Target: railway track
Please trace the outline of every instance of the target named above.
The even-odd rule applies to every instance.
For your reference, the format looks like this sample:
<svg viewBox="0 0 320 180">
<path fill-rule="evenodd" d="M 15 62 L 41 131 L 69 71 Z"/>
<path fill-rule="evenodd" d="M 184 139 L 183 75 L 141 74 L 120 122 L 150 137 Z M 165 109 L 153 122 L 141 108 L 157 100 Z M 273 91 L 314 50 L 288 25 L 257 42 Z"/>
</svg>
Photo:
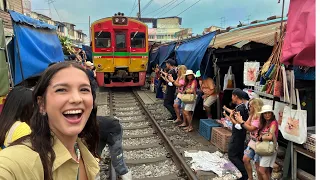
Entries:
<svg viewBox="0 0 320 180">
<path fill-rule="evenodd" d="M 110 91 L 109 96 L 109 100 L 110 114 L 119 118 L 124 131 L 123 132 L 123 145 L 125 161 L 130 168 L 134 179 L 157 179 L 161 180 L 168 179 L 198 179 L 194 173 L 180 153 L 174 146 L 172 141 L 168 136 L 169 134 L 164 132 L 161 126 L 157 122 L 144 105 L 137 93 L 133 91 L 120 92 Z"/>
<path fill-rule="evenodd" d="M 98 115 L 107 115 L 114 116 L 120 119 L 120 122 L 123 128 L 123 145 L 125 161 L 132 173 L 134 179 L 151 180 L 164 180 L 203 179 L 199 173 L 196 175 L 190 167 L 190 159 L 186 159 L 182 155 L 185 150 L 205 150 L 209 151 L 210 148 L 204 146 L 192 138 L 182 130 L 165 120 L 169 115 L 165 108 L 160 104 L 145 105 L 137 93 L 138 92 L 127 89 L 128 90 L 115 91 L 110 90 L 99 95 L 97 95 L 98 107 Z M 107 169 L 107 167 L 101 166 L 102 169 Z"/>
</svg>

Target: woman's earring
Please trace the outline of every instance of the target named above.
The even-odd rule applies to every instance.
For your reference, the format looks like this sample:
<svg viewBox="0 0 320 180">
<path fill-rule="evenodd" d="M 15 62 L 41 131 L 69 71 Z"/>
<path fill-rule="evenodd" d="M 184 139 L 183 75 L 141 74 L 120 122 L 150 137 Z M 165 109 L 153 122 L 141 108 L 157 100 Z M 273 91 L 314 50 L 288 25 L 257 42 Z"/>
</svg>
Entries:
<svg viewBox="0 0 320 180">
<path fill-rule="evenodd" d="M 40 113 L 43 115 L 41 116 L 46 116 L 47 113 L 45 112 Z"/>
</svg>

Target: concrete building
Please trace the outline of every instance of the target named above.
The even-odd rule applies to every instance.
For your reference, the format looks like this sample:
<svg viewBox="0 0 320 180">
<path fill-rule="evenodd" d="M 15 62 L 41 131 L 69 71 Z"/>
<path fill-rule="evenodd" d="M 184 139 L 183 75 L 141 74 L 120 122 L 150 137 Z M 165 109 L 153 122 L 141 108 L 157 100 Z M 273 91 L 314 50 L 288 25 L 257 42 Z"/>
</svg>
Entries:
<svg viewBox="0 0 320 180">
<path fill-rule="evenodd" d="M 23 5 L 23 9 L 24 15 L 32 14 L 31 13 L 31 0 L 22 0 Z"/>
<path fill-rule="evenodd" d="M 221 29 L 219 30 L 223 30 L 223 28 L 216 26 L 211 26 L 209 27 L 204 29 L 203 34 L 203 35 L 208 33 Z"/>
<path fill-rule="evenodd" d="M 30 18 L 36 19 L 51 25 L 55 25 L 55 22 L 49 17 L 45 15 L 35 12 L 31 12 L 28 14 L 25 15 L 32 17 Z"/>
<path fill-rule="evenodd" d="M 165 17 L 163 18 L 141 18 L 141 21 L 145 23 L 152 23 L 152 27 L 148 29 L 149 41 L 160 42 L 164 43 L 165 42 L 175 41 L 179 39 L 183 39 L 187 38 L 192 35 L 192 29 L 190 28 L 181 28 L 182 18 L 178 17 Z"/>
<path fill-rule="evenodd" d="M 13 34 L 13 31 L 11 18 L 9 12 L 8 14 L 8 10 L 13 10 L 22 14 L 23 14 L 23 5 L 22 0 L 0 0 L 0 17 L 3 21 L 4 27 L 5 32 Z"/>
<path fill-rule="evenodd" d="M 87 35 L 82 32 L 82 30 L 75 30 L 75 25 L 71 23 L 67 22 L 63 22 L 55 21 L 49 17 L 45 15 L 35 12 L 31 12 L 30 15 L 30 17 L 44 22 L 55 26 L 57 27 L 57 34 L 61 36 L 67 37 L 70 39 L 74 46 L 81 46 L 85 41 L 85 39 Z"/>
</svg>

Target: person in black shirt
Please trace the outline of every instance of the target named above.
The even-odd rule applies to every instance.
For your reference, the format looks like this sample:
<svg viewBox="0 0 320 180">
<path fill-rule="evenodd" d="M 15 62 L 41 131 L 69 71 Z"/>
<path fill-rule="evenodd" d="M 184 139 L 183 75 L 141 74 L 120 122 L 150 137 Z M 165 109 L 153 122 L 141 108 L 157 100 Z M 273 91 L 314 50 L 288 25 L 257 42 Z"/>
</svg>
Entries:
<svg viewBox="0 0 320 180">
<path fill-rule="evenodd" d="M 113 166 L 117 174 L 120 175 L 123 180 L 130 180 L 132 179 L 132 175 L 124 160 L 122 142 L 122 140 L 123 130 L 118 118 L 107 116 L 97 116 L 97 118 L 99 126 L 99 131 L 100 137 L 99 141 L 98 154 L 101 156 L 102 152 L 105 147 L 108 147 L 111 160 Z M 108 164 L 106 157 L 101 157 L 102 158 L 100 163 L 103 164 Z M 104 173 L 105 169 L 101 168 L 99 173 Z"/>
<path fill-rule="evenodd" d="M 177 73 L 175 67 L 175 61 L 171 59 L 168 59 L 166 62 L 166 66 L 169 70 L 168 73 L 162 73 L 164 76 L 164 78 L 167 83 L 166 92 L 164 100 L 164 106 L 167 108 L 171 115 L 171 117 L 166 120 L 168 120 L 173 121 L 177 119 L 175 111 L 173 106 L 175 97 L 176 87 L 174 84 L 168 81 L 167 76 L 172 76 L 175 81 L 177 78 Z"/>
<path fill-rule="evenodd" d="M 234 111 L 230 114 L 230 118 L 233 123 L 232 130 L 232 135 L 229 143 L 228 150 L 228 157 L 231 162 L 238 168 L 242 175 L 242 176 L 241 180 L 246 180 L 249 178 L 248 177 L 243 161 L 242 161 L 244 153 L 244 144 L 246 136 L 246 129 L 242 128 L 242 124 L 238 124 L 235 118 L 235 114 L 239 114 L 241 115 L 243 120 L 245 121 L 248 119 L 249 115 L 248 110 L 243 102 L 244 96 L 244 92 L 240 89 L 236 88 L 232 93 L 232 103 L 236 105 L 236 107 Z"/>
</svg>

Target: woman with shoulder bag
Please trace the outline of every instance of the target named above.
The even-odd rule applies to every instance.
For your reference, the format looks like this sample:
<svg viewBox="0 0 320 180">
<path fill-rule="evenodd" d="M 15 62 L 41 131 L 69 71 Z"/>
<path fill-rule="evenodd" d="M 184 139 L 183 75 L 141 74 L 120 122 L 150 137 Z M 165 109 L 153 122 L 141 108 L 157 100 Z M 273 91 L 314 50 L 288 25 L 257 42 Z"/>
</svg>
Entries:
<svg viewBox="0 0 320 180">
<path fill-rule="evenodd" d="M 268 142 L 269 146 L 272 145 L 273 149 L 272 148 L 273 153 L 270 154 L 272 155 L 259 155 L 260 162 L 259 165 L 259 172 L 262 178 L 260 179 L 265 180 L 270 180 L 271 178 L 271 174 L 277 155 L 277 142 L 278 136 L 279 126 L 272 109 L 272 106 L 268 105 L 264 105 L 262 108 L 261 112 L 260 123 L 260 127 L 258 132 L 258 136 L 257 141 L 264 142 Z M 258 154 L 258 146 L 257 146 L 259 142 L 256 145 L 256 151 Z"/>
<path fill-rule="evenodd" d="M 189 132 L 193 131 L 192 122 L 192 114 L 195 108 L 196 104 L 196 98 L 197 82 L 195 78 L 195 75 L 192 70 L 187 70 L 185 76 L 186 76 L 185 83 L 185 95 L 184 93 L 181 97 L 181 99 L 184 104 L 184 109 L 183 113 L 188 123 L 188 124 L 188 126 L 183 129 L 187 132 Z M 187 125 L 187 124 L 181 124 L 180 127 L 185 126 Z"/>
<path fill-rule="evenodd" d="M 179 66 L 178 67 L 178 76 L 176 80 L 174 80 L 172 76 L 169 76 L 168 79 L 173 85 L 177 87 L 177 91 L 178 93 L 176 98 L 174 101 L 174 108 L 177 118 L 174 122 L 174 123 L 178 123 L 182 121 L 181 118 L 180 111 L 182 107 L 183 104 L 180 98 L 179 98 L 184 91 L 185 81 L 185 75 L 187 68 L 185 65 L 181 65 Z M 183 123 L 185 120 L 185 118 L 183 118 Z"/>
<path fill-rule="evenodd" d="M 254 98 L 249 101 L 248 106 L 249 113 L 249 117 L 247 121 L 243 121 L 241 116 L 238 115 L 240 114 L 236 114 L 236 119 L 239 124 L 241 124 L 241 127 L 245 129 L 250 132 L 250 140 L 247 147 L 244 152 L 243 160 L 246 170 L 248 174 L 249 180 L 253 180 L 252 169 L 252 167 L 250 162 L 252 159 L 255 163 L 255 164 L 257 171 L 257 173 L 259 169 L 259 157 L 255 152 L 255 144 L 257 140 L 257 137 L 259 128 L 260 120 L 260 116 L 259 112 L 260 112 L 263 105 L 263 101 L 262 100 L 258 98 Z M 260 178 L 260 174 L 258 173 L 258 178 L 259 180 Z"/>
</svg>

